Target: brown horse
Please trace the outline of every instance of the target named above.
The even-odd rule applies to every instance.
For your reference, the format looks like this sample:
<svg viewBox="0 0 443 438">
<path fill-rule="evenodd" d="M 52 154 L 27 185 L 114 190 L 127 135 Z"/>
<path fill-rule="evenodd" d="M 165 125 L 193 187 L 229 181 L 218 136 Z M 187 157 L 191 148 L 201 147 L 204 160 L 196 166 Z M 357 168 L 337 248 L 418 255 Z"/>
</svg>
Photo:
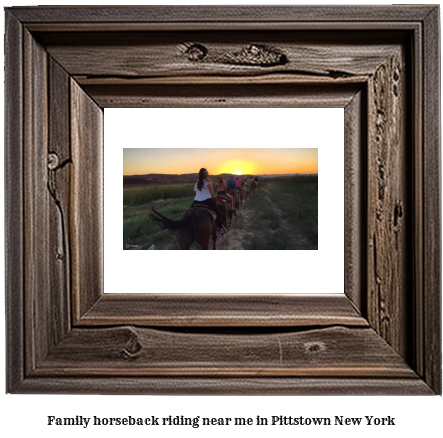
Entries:
<svg viewBox="0 0 443 438">
<path fill-rule="evenodd" d="M 248 186 L 243 186 L 242 189 L 243 201 L 245 201 L 249 198 L 250 192 L 250 190 Z"/>
<path fill-rule="evenodd" d="M 240 199 L 242 203 L 243 206 L 244 201 L 245 203 L 246 197 L 246 190 L 242 187 L 240 190 Z"/>
<path fill-rule="evenodd" d="M 208 210 L 203 207 L 195 207 L 187 210 L 184 214 L 181 220 L 177 221 L 171 219 L 161 214 L 153 208 L 149 215 L 150 219 L 158 223 L 163 230 L 176 235 L 181 250 L 189 250 L 194 240 L 200 245 L 202 250 L 209 250 L 209 238 L 212 236 L 213 245 L 213 249 L 216 250 L 216 223 L 212 214 L 212 210 Z"/>
<path fill-rule="evenodd" d="M 232 211 L 230 207 L 231 203 L 232 202 L 228 202 L 222 195 L 215 198 L 214 199 L 215 201 L 220 210 L 221 214 L 222 222 L 226 229 L 228 229 L 228 217 L 229 219 L 229 226 L 233 225 L 232 224 Z"/>
<path fill-rule="evenodd" d="M 227 193 L 232 196 L 234 205 L 234 213 L 236 216 L 236 212 L 239 211 L 239 203 L 240 199 L 239 195 L 235 190 L 231 189 L 227 189 Z"/>
</svg>

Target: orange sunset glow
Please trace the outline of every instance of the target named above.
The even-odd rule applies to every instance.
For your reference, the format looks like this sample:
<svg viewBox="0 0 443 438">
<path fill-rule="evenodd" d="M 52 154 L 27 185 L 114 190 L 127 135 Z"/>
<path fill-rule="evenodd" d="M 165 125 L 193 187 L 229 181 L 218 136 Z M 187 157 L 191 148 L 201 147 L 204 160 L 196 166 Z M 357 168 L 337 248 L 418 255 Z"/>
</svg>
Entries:
<svg viewBox="0 0 443 438">
<path fill-rule="evenodd" d="M 249 174 L 255 175 L 296 174 L 318 174 L 318 148 L 227 148 L 222 150 L 207 148 L 124 148 L 123 153 L 123 172 L 125 176 L 150 174 L 177 174 L 198 173 L 200 168 L 205 167 L 210 174 L 234 174 L 238 175 Z"/>
</svg>

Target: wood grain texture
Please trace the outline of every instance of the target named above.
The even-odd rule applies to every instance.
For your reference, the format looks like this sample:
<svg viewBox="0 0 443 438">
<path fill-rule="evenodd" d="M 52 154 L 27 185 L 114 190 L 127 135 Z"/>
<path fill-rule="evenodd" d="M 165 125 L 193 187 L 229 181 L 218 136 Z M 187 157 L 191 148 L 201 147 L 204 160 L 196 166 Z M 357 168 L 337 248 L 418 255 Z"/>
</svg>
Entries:
<svg viewBox="0 0 443 438">
<path fill-rule="evenodd" d="M 437 189 L 441 188 L 441 126 L 440 101 L 441 97 L 440 76 L 440 39 L 434 36 L 438 34 L 440 16 L 438 7 L 434 9 L 426 18 L 424 29 L 425 48 L 423 69 L 424 83 L 424 117 L 423 121 L 424 153 L 423 171 L 424 181 L 424 201 L 423 230 L 425 234 L 424 240 L 423 285 L 425 294 L 423 311 L 423 337 L 424 375 L 426 380 L 433 389 L 441 394 L 442 389 L 441 374 L 441 343 L 442 339 L 441 322 L 441 192 Z"/>
<path fill-rule="evenodd" d="M 353 98 L 345 108 L 345 152 L 345 172 L 344 197 L 346 201 L 344 215 L 346 233 L 344 238 L 345 254 L 345 292 L 363 317 L 367 318 L 367 297 L 361 291 L 366 289 L 366 241 L 365 236 L 366 230 L 365 203 L 367 186 L 366 165 L 367 149 L 365 120 L 367 119 L 367 109 L 366 92 L 362 90 L 355 94 Z"/>
<path fill-rule="evenodd" d="M 24 109 L 24 119 L 29 122 L 25 124 L 23 148 L 25 152 L 23 157 L 24 167 L 24 232 L 26 239 L 24 261 L 25 265 L 24 276 L 27 293 L 24 305 L 25 317 L 26 366 L 29 371 L 35 368 L 37 362 L 43 359 L 54 344 L 50 323 L 53 313 L 52 303 L 50 296 L 50 281 L 49 268 L 50 262 L 49 229 L 49 210 L 51 201 L 47 187 L 47 127 L 48 115 L 47 108 L 48 104 L 47 75 L 47 56 L 44 48 L 33 39 L 29 32 L 24 31 L 24 89 L 23 94 L 25 102 Z M 41 123 L 35 123 L 36 119 L 41 119 Z"/>
<path fill-rule="evenodd" d="M 96 85 L 97 86 L 109 86 L 118 87 L 122 86 L 153 85 L 161 86 L 172 85 L 227 85 L 234 86 L 251 84 L 270 85 L 292 84 L 296 83 L 301 86 L 305 85 L 309 86 L 316 85 L 346 85 L 367 83 L 367 74 L 334 77 L 330 75 L 312 75 L 300 73 L 281 73 L 277 72 L 270 74 L 266 74 L 266 70 L 260 70 L 260 73 L 246 77 L 235 75 L 223 75 L 217 76 L 213 75 L 203 76 L 173 76 L 169 77 L 165 76 L 160 77 L 140 76 L 129 77 L 125 76 L 89 76 L 75 75 L 74 77 L 77 83 L 83 87 Z"/>
<path fill-rule="evenodd" d="M 360 316 L 344 294 L 312 295 L 270 295 L 258 294 L 236 295 L 216 295 L 202 294 L 198 295 L 182 294 L 105 294 L 82 316 L 76 325 L 84 326 L 124 324 L 173 327 L 297 327 L 342 325 L 349 327 L 367 327 L 367 321 Z"/>
<path fill-rule="evenodd" d="M 425 235 L 423 225 L 424 194 L 423 187 L 423 118 L 424 107 L 423 94 L 423 87 L 424 83 L 423 76 L 423 54 L 424 44 L 422 31 L 414 33 L 411 55 L 415 60 L 412 73 L 416 79 L 412 84 L 412 111 L 414 115 L 411 125 L 412 131 L 411 135 L 414 141 L 413 154 L 413 168 L 414 188 L 412 197 L 413 209 L 413 239 L 411 247 L 412 253 L 413 285 L 414 291 L 413 304 L 414 310 L 412 314 L 413 322 L 412 328 L 413 344 L 413 349 L 411 357 L 411 362 L 418 375 L 424 376 L 424 332 L 423 328 L 425 291 L 423 278 L 424 272 L 424 254 L 423 250 Z"/>
<path fill-rule="evenodd" d="M 23 312 L 24 292 L 23 263 L 25 239 L 23 235 L 23 124 L 24 123 L 22 102 L 23 88 L 23 81 L 22 24 L 7 10 L 5 16 L 5 210 L 9 213 L 5 214 L 5 278 L 6 312 L 6 348 L 8 353 L 6 357 L 6 385 L 7 391 L 12 391 L 22 385 L 24 374 L 24 357 L 25 351 L 23 343 L 24 335 L 24 317 Z"/>
<path fill-rule="evenodd" d="M 53 311 L 52 319 L 54 342 L 60 341 L 69 330 L 71 325 L 70 265 L 69 230 L 69 213 L 71 173 L 70 127 L 69 76 L 53 59 L 48 58 L 48 76 L 49 80 L 48 101 L 49 123 L 48 127 L 47 172 L 47 188 L 51 198 L 49 214 L 50 264 L 51 286 L 49 290 Z"/>
<path fill-rule="evenodd" d="M 409 271 L 407 252 L 408 236 L 407 221 L 409 206 L 406 171 L 408 159 L 404 130 L 406 125 L 407 115 L 401 108 L 405 108 L 404 83 L 406 79 L 403 56 L 401 52 L 394 55 L 378 68 L 369 82 L 368 93 L 369 108 L 368 121 L 368 156 L 367 160 L 368 172 L 368 252 L 367 256 L 368 268 L 368 317 L 372 327 L 398 351 L 405 357 L 408 346 L 407 338 L 408 308 L 408 290 L 411 282 L 408 277 Z"/>
<path fill-rule="evenodd" d="M 193 107 L 255 108 L 272 107 L 280 108 L 307 107 L 342 107 L 346 106 L 359 88 L 358 84 L 333 85 L 329 84 L 304 84 L 296 87 L 292 84 L 275 84 L 259 85 L 253 83 L 238 85 L 207 85 L 203 84 L 177 85 L 87 85 L 83 87 L 100 106 L 116 108 L 131 107 L 135 108 L 148 107 L 160 108 Z"/>
<path fill-rule="evenodd" d="M 304 74 L 313 77 L 335 78 L 372 73 L 392 53 L 394 44 L 400 44 L 406 35 L 388 44 L 377 41 L 373 44 L 369 42 L 358 44 L 358 36 L 353 34 L 354 44 L 351 51 L 346 45 L 346 38 L 342 36 L 342 41 L 330 42 L 330 34 L 325 33 L 324 40 L 310 40 L 310 35 L 302 32 L 239 32 L 220 31 L 216 32 L 169 32 L 129 33 L 124 36 L 93 33 L 82 41 L 75 37 L 76 33 L 58 34 L 57 43 L 45 42 L 48 52 L 73 75 L 79 76 L 113 78 L 167 77 L 184 76 L 240 76 L 244 77 L 275 74 Z M 264 67 L 260 65 L 246 65 L 230 62 L 231 56 L 248 48 L 254 46 L 264 45 L 283 54 L 286 60 L 286 64 Z M 207 54 L 202 59 L 192 60 L 189 55 L 189 46 L 195 43 L 205 48 Z"/>
<path fill-rule="evenodd" d="M 131 23 L 142 22 L 169 22 L 176 23 L 185 22 L 200 23 L 233 22 L 250 23 L 263 22 L 267 23 L 302 22 L 306 21 L 317 22 L 348 22 L 385 21 L 390 23 L 400 21 L 416 21 L 424 19 L 435 7 L 418 5 L 405 7 L 400 5 L 396 6 L 362 6 L 356 5 L 349 7 L 336 5 L 332 7 L 327 6 L 201 6 L 194 8 L 175 6 L 111 7 L 70 7 L 60 8 L 47 6 L 33 7 L 14 7 L 9 9 L 19 20 L 28 23 L 100 23 L 127 22 Z"/>
<path fill-rule="evenodd" d="M 207 378 L 189 377 L 129 377 L 114 377 L 110 378 L 89 376 L 84 378 L 78 377 L 51 377 L 27 379 L 21 387 L 17 388 L 17 393 L 43 393 L 58 394 L 62 393 L 79 394 L 132 394 L 175 395 L 179 394 L 194 395 L 284 395 L 288 396 L 301 395 L 313 396 L 340 395 L 434 395 L 433 391 L 421 379 L 382 378 L 366 377 L 352 378 L 338 378 L 244 377 Z"/>
<path fill-rule="evenodd" d="M 283 22 L 273 21 L 251 22 L 232 22 L 224 21 L 212 22 L 208 21 L 194 22 L 175 22 L 171 21 L 157 22 L 127 22 L 122 21 L 113 23 L 107 22 L 96 22 L 46 23 L 30 22 L 26 23 L 26 28 L 34 34 L 40 36 L 44 33 L 45 41 L 54 41 L 57 33 L 73 32 L 90 33 L 99 31 L 108 33 L 123 32 L 172 32 L 221 31 L 237 32 L 246 30 L 263 32 L 274 31 L 298 31 L 309 32 L 313 35 L 324 32 L 341 31 L 345 30 L 361 32 L 360 40 L 364 40 L 364 34 L 368 31 L 376 31 L 371 37 L 377 34 L 381 35 L 380 43 L 384 43 L 388 38 L 386 34 L 395 35 L 395 31 L 418 32 L 422 23 L 415 21 L 397 21 L 393 22 L 385 21 L 362 22 L 358 21 L 291 21 Z M 330 35 L 332 42 L 338 34 L 334 33 Z"/>
<path fill-rule="evenodd" d="M 351 377 L 355 376 L 378 377 L 416 378 L 415 374 L 397 353 L 370 328 L 356 329 L 333 327 L 267 334 L 240 332 L 229 333 L 193 332 L 158 330 L 128 326 L 103 329 L 75 329 L 53 349 L 35 371 L 33 375 L 85 375 L 166 376 L 170 375 L 183 376 L 191 375 L 208 376 L 288 376 Z"/>
<path fill-rule="evenodd" d="M 71 255 L 72 259 L 71 268 L 72 300 L 74 324 L 76 319 L 94 304 L 97 299 L 103 294 L 103 167 L 103 111 L 79 87 L 71 78 L 70 88 L 71 140 L 71 156 L 73 173 L 70 197 L 70 231 Z"/>
</svg>

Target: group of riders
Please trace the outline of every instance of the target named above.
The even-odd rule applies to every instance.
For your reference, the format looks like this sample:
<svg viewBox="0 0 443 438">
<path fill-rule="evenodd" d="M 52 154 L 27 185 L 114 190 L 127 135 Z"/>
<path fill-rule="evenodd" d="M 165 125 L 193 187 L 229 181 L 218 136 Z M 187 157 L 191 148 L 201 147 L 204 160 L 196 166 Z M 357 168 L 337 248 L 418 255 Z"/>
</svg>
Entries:
<svg viewBox="0 0 443 438">
<path fill-rule="evenodd" d="M 229 179 L 225 182 L 221 175 L 217 177 L 216 184 L 217 193 L 215 196 L 213 184 L 209 177 L 208 171 L 203 167 L 199 172 L 199 176 L 198 180 L 195 184 L 194 189 L 196 195 L 192 204 L 191 208 L 201 204 L 205 205 L 215 212 L 217 224 L 221 235 L 225 234 L 227 230 L 223 223 L 221 211 L 215 200 L 216 197 L 225 201 L 235 215 L 236 206 L 234 198 L 237 193 L 237 199 L 244 199 L 244 195 L 257 186 L 258 186 L 258 177 L 245 177 L 242 182 L 241 177 L 230 175 Z"/>
</svg>

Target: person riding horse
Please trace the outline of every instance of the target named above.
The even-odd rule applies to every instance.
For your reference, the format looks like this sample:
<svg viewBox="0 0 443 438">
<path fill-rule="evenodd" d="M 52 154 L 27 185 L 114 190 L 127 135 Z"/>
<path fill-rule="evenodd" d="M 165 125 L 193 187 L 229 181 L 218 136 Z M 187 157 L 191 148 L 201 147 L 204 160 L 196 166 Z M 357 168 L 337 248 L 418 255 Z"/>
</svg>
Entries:
<svg viewBox="0 0 443 438">
<path fill-rule="evenodd" d="M 212 210 L 216 213 L 217 217 L 217 224 L 219 229 L 222 236 L 226 231 L 222 223 L 222 216 L 219 208 L 211 197 L 214 195 L 214 189 L 207 170 L 205 168 L 201 168 L 199 172 L 199 178 L 194 187 L 196 194 L 195 198 L 191 206 L 191 208 L 198 204 L 205 204 Z"/>
<path fill-rule="evenodd" d="M 241 181 L 241 180 L 237 175 L 236 180 L 236 189 L 239 191 L 240 190 L 242 186 Z"/>
<path fill-rule="evenodd" d="M 254 184 L 254 180 L 253 176 L 250 176 L 249 181 L 249 186 L 251 191 L 255 188 Z"/>
<path fill-rule="evenodd" d="M 230 175 L 230 177 L 227 181 L 227 186 L 230 191 L 234 191 L 239 195 L 240 193 L 237 187 L 237 182 L 233 177 L 233 175 Z M 238 177 L 237 178 L 238 180 Z"/>
<path fill-rule="evenodd" d="M 226 183 L 229 189 L 234 190 L 235 190 L 236 186 L 236 182 L 232 175 L 230 175 L 230 177 L 227 181 Z"/>
<path fill-rule="evenodd" d="M 170 233 L 175 234 L 181 250 L 189 250 L 194 241 L 200 245 L 202 250 L 209 250 L 209 240 L 212 235 L 213 249 L 215 251 L 217 238 L 216 231 L 216 221 L 222 236 L 226 232 L 226 228 L 223 226 L 222 215 L 220 210 L 212 198 L 214 191 L 209 175 L 206 169 L 202 168 L 199 173 L 199 178 L 194 187 L 196 194 L 195 198 L 190 208 L 184 212 L 181 220 L 175 220 L 171 219 L 159 212 L 153 206 L 148 214 L 149 218 L 158 224 L 162 230 Z"/>
<path fill-rule="evenodd" d="M 226 186 L 226 184 L 221 175 L 220 174 L 217 178 L 216 186 L 217 188 L 217 195 L 221 195 L 223 197 L 227 198 L 227 199 L 231 205 L 231 209 L 229 210 L 235 210 L 235 207 L 233 199 L 231 195 L 227 193 Z"/>
</svg>

